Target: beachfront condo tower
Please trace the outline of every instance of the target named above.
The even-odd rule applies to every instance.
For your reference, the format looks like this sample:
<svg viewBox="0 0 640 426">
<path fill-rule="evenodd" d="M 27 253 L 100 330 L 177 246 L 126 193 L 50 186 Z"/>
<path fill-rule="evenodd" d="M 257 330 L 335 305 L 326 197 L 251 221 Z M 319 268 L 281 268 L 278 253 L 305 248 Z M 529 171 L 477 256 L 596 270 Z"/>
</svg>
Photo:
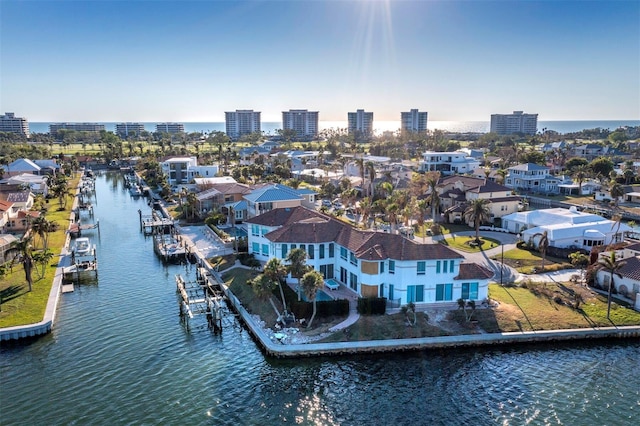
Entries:
<svg viewBox="0 0 640 426">
<path fill-rule="evenodd" d="M 526 114 L 521 111 L 514 111 L 513 114 L 492 114 L 491 117 L 490 131 L 502 135 L 521 134 L 528 135 L 535 135 L 537 131 L 537 120 L 538 114 Z"/>
<path fill-rule="evenodd" d="M 24 136 L 29 137 L 30 135 L 29 125 L 27 119 L 20 117 L 15 117 L 15 114 L 11 112 L 7 112 L 3 115 L 0 115 L 0 132 L 16 133 Z"/>
<path fill-rule="evenodd" d="M 417 109 L 412 109 L 408 112 L 401 112 L 401 132 L 406 133 L 423 133 L 427 131 L 428 112 L 421 112 Z"/>
<path fill-rule="evenodd" d="M 353 135 L 356 141 L 367 140 L 373 135 L 373 112 L 366 112 L 360 108 L 355 112 L 348 112 L 348 134 Z"/>
<path fill-rule="evenodd" d="M 156 124 L 156 133 L 161 133 L 176 134 L 185 132 L 184 124 L 180 123 L 166 122 L 167 123 L 160 123 Z"/>
<path fill-rule="evenodd" d="M 311 111 L 299 109 L 291 110 L 282 112 L 283 130 L 291 130 L 295 131 L 295 140 L 309 141 L 315 139 L 318 135 L 319 115 L 318 111 Z"/>
<path fill-rule="evenodd" d="M 140 123 L 116 123 L 116 134 L 122 138 L 122 139 L 126 139 L 130 136 L 139 136 L 145 129 L 144 124 Z"/>
<path fill-rule="evenodd" d="M 225 112 L 226 133 L 228 137 L 235 140 L 242 136 L 256 132 L 261 132 L 261 112 L 250 110 L 237 110 L 233 112 Z"/>
</svg>

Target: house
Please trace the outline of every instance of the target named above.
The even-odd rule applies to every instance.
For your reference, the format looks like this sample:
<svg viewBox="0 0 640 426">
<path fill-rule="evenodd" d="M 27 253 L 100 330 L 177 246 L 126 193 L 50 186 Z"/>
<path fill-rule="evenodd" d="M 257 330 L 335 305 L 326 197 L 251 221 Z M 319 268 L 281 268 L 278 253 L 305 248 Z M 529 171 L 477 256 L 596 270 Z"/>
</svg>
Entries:
<svg viewBox="0 0 640 426">
<path fill-rule="evenodd" d="M 558 141 L 556 142 L 544 143 L 537 146 L 536 148 L 542 152 L 546 153 L 549 152 L 556 150 L 564 150 L 568 148 L 568 143 L 565 141 Z"/>
<path fill-rule="evenodd" d="M 441 178 L 438 183 L 437 188 L 441 198 L 441 207 L 444 211 L 445 219 L 448 223 L 457 223 L 463 221 L 463 214 L 465 209 L 469 202 L 476 199 L 487 199 L 490 212 L 491 222 L 493 220 L 518 211 L 521 200 L 520 196 L 513 195 L 512 189 L 489 180 L 475 177 L 455 175 Z"/>
<path fill-rule="evenodd" d="M 574 194 L 577 195 L 580 190 L 581 195 L 593 195 L 603 186 L 597 181 L 592 179 L 582 182 L 582 187 L 575 181 L 571 178 L 567 176 L 557 176 L 561 181 L 558 186 L 560 193 L 570 195 Z"/>
<path fill-rule="evenodd" d="M 207 178 L 210 177 L 215 177 L 218 173 L 218 165 L 198 165 L 197 157 L 194 156 L 190 157 L 174 157 L 168 158 L 159 163 L 164 174 L 167 175 L 169 184 L 174 185 L 191 183 L 197 177 Z"/>
<path fill-rule="evenodd" d="M 5 180 L 6 184 L 13 185 L 17 185 L 25 188 L 29 188 L 32 193 L 37 194 L 41 194 L 46 197 L 49 191 L 48 182 L 49 177 L 45 175 L 36 175 L 27 173 L 23 173 L 18 175 L 12 176 Z"/>
<path fill-rule="evenodd" d="M 589 250 L 594 247 L 622 241 L 625 233 L 633 230 L 629 226 L 606 219 L 596 214 L 580 212 L 574 206 L 569 209 L 557 208 L 518 212 L 502 217 L 502 227 L 512 233 L 521 234 L 523 240 L 537 245 L 540 235 L 546 231 L 550 246 L 561 248 L 571 248 Z"/>
<path fill-rule="evenodd" d="M 24 232 L 28 227 L 32 220 L 40 215 L 40 212 L 31 210 L 34 202 L 34 195 L 29 191 L 21 191 L 17 192 L 0 193 L 0 211 L 1 223 L 3 222 L 2 233 L 12 233 L 12 234 Z"/>
<path fill-rule="evenodd" d="M 31 160 L 25 158 L 21 158 L 12 162 L 9 164 L 1 166 L 4 170 L 4 177 L 10 177 L 22 174 L 31 174 L 36 175 L 45 174 L 40 166 Z"/>
<path fill-rule="evenodd" d="M 559 189 L 558 185 L 561 183 L 560 179 L 551 175 L 548 167 L 532 163 L 527 163 L 507 168 L 508 173 L 505 179 L 505 186 L 518 190 L 529 191 L 550 194 L 559 193 Z"/>
<path fill-rule="evenodd" d="M 11 255 L 8 253 L 11 248 L 13 244 L 19 241 L 14 235 L 8 234 L 0 234 L 0 266 L 11 260 Z M 1 226 L 1 221 L 0 224 Z"/>
<path fill-rule="evenodd" d="M 262 156 L 264 160 L 269 157 L 272 151 L 272 146 L 249 146 L 241 149 L 238 154 L 239 156 L 239 162 L 240 166 L 247 166 L 256 163 L 257 158 Z"/>
<path fill-rule="evenodd" d="M 635 309 L 640 311 L 640 243 L 635 243 L 616 251 L 616 258 L 624 263 L 614 276 L 614 287 L 616 292 L 635 301 Z M 604 288 L 608 288 L 611 276 L 608 271 L 601 269 L 596 272 L 596 282 Z M 611 252 L 601 252 L 598 257 L 609 257 Z"/>
<path fill-rule="evenodd" d="M 325 279 L 334 279 L 361 297 L 385 297 L 395 307 L 411 302 L 418 304 L 429 303 L 449 303 L 461 298 L 467 300 L 482 301 L 486 299 L 489 280 L 494 273 L 475 263 L 464 263 L 461 255 L 441 244 L 419 244 L 398 234 L 359 230 L 330 216 L 300 206 L 293 208 L 274 209 L 247 221 L 249 225 L 248 242 L 250 251 L 258 260 L 265 262 L 271 258 L 278 258 L 284 262 L 291 249 L 302 248 L 307 254 L 307 264 L 320 272 Z M 288 281 L 293 282 L 293 278 L 289 276 Z"/>
<path fill-rule="evenodd" d="M 575 145 L 573 148 L 573 157 L 578 157 L 586 159 L 589 162 L 602 155 L 602 146 L 597 144 L 585 144 L 581 145 Z"/>
<path fill-rule="evenodd" d="M 464 152 L 440 152 L 428 151 L 423 153 L 423 159 L 420 163 L 419 169 L 421 172 L 438 171 L 443 175 L 462 174 L 471 172 L 480 166 L 480 160 L 469 156 Z"/>
<path fill-rule="evenodd" d="M 258 187 L 248 194 L 243 197 L 247 202 L 247 217 L 251 218 L 262 214 L 273 209 L 301 206 L 303 205 L 312 209 L 315 205 L 315 192 L 309 189 L 294 189 L 284 185 L 278 184 L 265 184 Z"/>
</svg>

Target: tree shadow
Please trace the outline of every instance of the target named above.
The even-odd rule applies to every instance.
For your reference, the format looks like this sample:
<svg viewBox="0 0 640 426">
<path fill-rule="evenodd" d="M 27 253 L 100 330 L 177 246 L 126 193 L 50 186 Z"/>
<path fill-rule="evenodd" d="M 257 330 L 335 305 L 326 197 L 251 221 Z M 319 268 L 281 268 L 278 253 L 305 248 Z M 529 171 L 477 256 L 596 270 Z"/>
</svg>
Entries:
<svg viewBox="0 0 640 426">
<path fill-rule="evenodd" d="M 0 291 L 0 301 L 1 299 L 3 304 L 4 303 L 14 299 L 15 298 L 21 295 L 22 286 L 18 285 L 12 285 Z"/>
<path fill-rule="evenodd" d="M 530 327 L 531 331 L 535 331 L 535 330 L 526 313 L 513 296 L 510 292 L 509 289 L 505 287 L 505 291 L 511 298 L 516 306 L 519 308 Z M 522 327 L 520 323 L 517 323 L 518 327 L 522 330 Z"/>
</svg>

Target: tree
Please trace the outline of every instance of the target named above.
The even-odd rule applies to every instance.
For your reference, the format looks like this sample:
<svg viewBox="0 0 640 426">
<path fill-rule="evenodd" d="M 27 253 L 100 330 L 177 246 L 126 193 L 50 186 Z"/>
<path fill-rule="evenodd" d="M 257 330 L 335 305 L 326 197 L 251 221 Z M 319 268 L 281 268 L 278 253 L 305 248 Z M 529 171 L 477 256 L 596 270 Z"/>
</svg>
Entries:
<svg viewBox="0 0 640 426">
<path fill-rule="evenodd" d="M 589 163 L 586 159 L 579 157 L 573 157 L 567 161 L 565 165 L 567 169 L 572 174 L 576 167 L 583 165 L 587 166 Z"/>
<path fill-rule="evenodd" d="M 569 257 L 571 264 L 581 269 L 581 276 L 584 276 L 584 268 L 588 265 L 589 261 L 589 257 L 585 254 L 578 251 L 569 254 Z"/>
<path fill-rule="evenodd" d="M 313 301 L 313 313 L 311 319 L 309 320 L 308 327 L 310 328 L 315 317 L 316 313 L 316 299 L 317 291 L 322 288 L 324 284 L 324 280 L 322 275 L 318 271 L 314 270 L 309 270 L 311 271 L 305 273 L 302 278 L 301 283 L 303 290 L 308 301 Z"/>
<path fill-rule="evenodd" d="M 614 250 L 612 250 L 609 256 L 601 257 L 596 265 L 596 269 L 602 270 L 609 273 L 610 277 L 608 289 L 607 306 L 607 319 L 610 320 L 610 313 L 612 293 L 612 289 L 614 286 L 614 274 L 617 274 L 620 278 L 621 276 L 618 272 L 624 265 L 627 262 L 623 261 L 618 261 Z"/>
<path fill-rule="evenodd" d="M 54 253 L 50 249 L 46 248 L 45 249 L 34 253 L 32 257 L 35 263 L 41 266 L 40 278 L 44 278 L 44 276 L 46 271 L 46 267 L 54 256 Z"/>
<path fill-rule="evenodd" d="M 625 192 L 623 186 L 619 183 L 612 181 L 609 191 L 611 197 L 615 207 L 619 206 L 618 205 L 619 199 L 625 195 Z"/>
<path fill-rule="evenodd" d="M 402 306 L 401 311 L 405 316 L 406 324 L 412 327 L 414 327 L 415 326 L 417 322 L 417 318 L 415 310 L 415 305 L 413 302 L 409 302 L 406 306 Z"/>
<path fill-rule="evenodd" d="M 277 308 L 271 297 L 273 290 L 275 286 L 275 282 L 265 275 L 264 274 L 260 274 L 250 281 L 250 284 L 254 292 L 259 299 L 264 301 L 268 300 L 276 313 L 277 316 L 280 317 L 280 313 Z"/>
<path fill-rule="evenodd" d="M 307 253 L 303 250 L 299 248 L 295 248 L 288 253 L 286 260 L 289 264 L 287 268 L 292 277 L 297 278 L 298 282 L 297 291 L 298 297 L 298 301 L 302 300 L 301 299 L 301 283 L 300 281 L 302 277 L 307 270 L 307 266 L 306 262 L 307 258 Z"/>
<path fill-rule="evenodd" d="M 535 239 L 536 237 L 540 237 L 540 240 L 538 242 L 538 250 L 540 251 L 542 259 L 541 270 L 544 271 L 544 265 L 546 257 L 546 252 L 549 246 L 549 240 L 547 231 L 543 231 L 545 232 L 534 234 L 532 238 Z"/>
<path fill-rule="evenodd" d="M 427 185 L 429 194 L 426 199 L 431 207 L 432 220 L 435 224 L 437 221 L 436 214 L 440 207 L 441 203 L 441 199 L 439 194 L 437 190 L 438 179 L 437 175 L 427 178 Z"/>
<path fill-rule="evenodd" d="M 584 164 L 580 164 L 582 165 L 576 166 L 573 170 L 572 177 L 577 181 L 579 186 L 579 190 L 578 195 L 582 195 L 582 185 L 585 180 L 589 177 L 590 173 L 588 166 Z"/>
<path fill-rule="evenodd" d="M 280 259 L 276 258 L 271 258 L 266 264 L 264 268 L 263 274 L 265 275 L 274 282 L 278 285 L 281 297 L 283 307 L 284 315 L 287 315 L 288 313 L 284 292 L 282 286 L 286 276 L 287 271 L 285 266 L 281 263 Z"/>
<path fill-rule="evenodd" d="M 472 300 L 466 301 L 460 297 L 457 301 L 459 309 L 462 309 L 464 313 L 466 322 L 470 322 L 475 311 L 476 306 L 475 301 Z M 467 309 L 468 308 L 471 310 L 467 311 Z"/>
<path fill-rule="evenodd" d="M 33 248 L 32 243 L 32 238 L 30 235 L 24 237 L 19 241 L 12 243 L 12 250 L 17 252 L 13 259 L 12 264 L 18 259 L 22 262 L 25 274 L 25 278 L 28 284 L 29 292 L 31 292 L 33 283 L 32 277 L 33 261 L 32 252 Z"/>
<path fill-rule="evenodd" d="M 418 216 L 417 220 L 418 224 L 422 230 L 423 232 L 423 243 L 426 237 L 426 232 L 424 228 L 425 220 L 425 216 L 428 210 L 428 201 L 424 199 L 417 201 L 416 205 L 418 212 Z"/>
<path fill-rule="evenodd" d="M 488 222 L 490 219 L 489 200 L 483 199 L 478 198 L 478 199 L 471 200 L 470 204 L 466 208 L 463 215 L 466 222 L 469 223 L 473 222 L 474 224 L 476 236 L 475 240 L 477 244 L 480 244 L 479 231 L 480 224 L 484 222 Z"/>
<path fill-rule="evenodd" d="M 609 176 L 610 172 L 614 170 L 614 165 L 612 161 L 608 158 L 604 157 L 600 157 L 593 160 L 589 165 L 589 166 L 595 175 Z"/>
</svg>

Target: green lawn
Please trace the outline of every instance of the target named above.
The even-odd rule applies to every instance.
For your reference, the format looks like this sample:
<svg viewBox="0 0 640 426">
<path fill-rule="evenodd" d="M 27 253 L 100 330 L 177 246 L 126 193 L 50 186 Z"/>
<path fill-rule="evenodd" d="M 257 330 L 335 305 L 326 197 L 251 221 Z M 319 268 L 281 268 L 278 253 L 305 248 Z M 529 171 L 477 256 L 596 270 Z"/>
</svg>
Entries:
<svg viewBox="0 0 640 426">
<path fill-rule="evenodd" d="M 49 234 L 48 248 L 55 254 L 48 265 L 44 266 L 44 276 L 40 276 L 42 269 L 42 265 L 35 265 L 32 274 L 33 284 L 32 291 L 29 293 L 22 263 L 15 264 L 0 281 L 0 294 L 2 301 L 0 315 L 0 328 L 37 323 L 43 319 L 46 306 L 53 282 L 60 253 L 66 239 L 66 230 L 68 229 L 70 212 L 74 197 L 70 196 L 67 200 L 67 204 L 65 210 L 58 210 L 59 206 L 58 201 L 53 199 L 49 201 L 49 210 L 45 217 L 50 221 L 58 223 L 59 227 L 58 231 Z M 70 189 L 77 186 L 79 178 L 73 178 L 69 184 Z M 41 248 L 41 241 L 36 237 L 34 243 L 36 249 Z"/>
<path fill-rule="evenodd" d="M 232 292 L 240 301 L 246 310 L 251 314 L 257 315 L 266 323 L 267 327 L 273 327 L 277 320 L 277 316 L 271 305 L 268 301 L 263 301 L 257 298 L 252 288 L 247 282 L 259 274 L 257 271 L 249 270 L 242 268 L 235 268 L 230 270 L 223 275 L 223 279 Z M 277 297 L 272 298 L 277 307 L 281 310 L 281 304 Z"/>
<path fill-rule="evenodd" d="M 475 236 L 457 236 L 453 235 L 441 241 L 441 243 L 455 249 L 461 250 L 467 252 L 478 252 L 489 249 L 499 247 L 501 243 L 497 240 L 485 237 L 480 237 L 481 244 L 477 246 L 470 245 L 470 243 L 475 241 Z"/>
<path fill-rule="evenodd" d="M 517 248 L 504 252 L 504 263 L 509 266 L 515 268 L 518 272 L 526 274 L 533 274 L 534 267 L 538 273 L 542 265 L 542 258 L 539 253 Z M 550 272 L 565 269 L 569 269 L 575 267 L 567 260 L 547 256 L 545 260 L 545 272 Z M 501 260 L 503 255 L 496 255 L 491 258 L 495 260 Z"/>
</svg>

